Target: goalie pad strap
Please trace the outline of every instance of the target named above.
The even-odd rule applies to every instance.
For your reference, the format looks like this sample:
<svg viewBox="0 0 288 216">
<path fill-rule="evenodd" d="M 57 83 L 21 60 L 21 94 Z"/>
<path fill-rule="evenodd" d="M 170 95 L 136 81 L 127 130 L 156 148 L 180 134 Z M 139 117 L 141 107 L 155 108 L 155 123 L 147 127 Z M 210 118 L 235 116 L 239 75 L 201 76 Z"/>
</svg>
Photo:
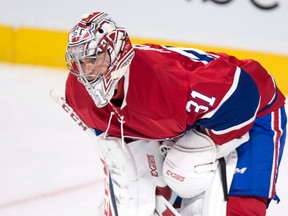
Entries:
<svg viewBox="0 0 288 216">
<path fill-rule="evenodd" d="M 226 166 L 226 162 L 224 157 L 218 159 L 220 167 L 221 176 L 221 180 L 223 189 L 224 200 L 227 201 L 228 201 L 228 190 L 227 181 Z"/>
</svg>

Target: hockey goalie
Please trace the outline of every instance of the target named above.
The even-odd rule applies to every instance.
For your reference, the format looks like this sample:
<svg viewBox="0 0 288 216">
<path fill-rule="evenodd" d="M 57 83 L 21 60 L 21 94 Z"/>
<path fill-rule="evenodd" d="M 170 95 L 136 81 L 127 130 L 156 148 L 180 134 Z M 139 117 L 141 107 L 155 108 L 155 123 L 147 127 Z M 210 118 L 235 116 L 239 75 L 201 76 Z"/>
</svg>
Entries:
<svg viewBox="0 0 288 216">
<path fill-rule="evenodd" d="M 97 136 L 95 143 L 98 147 L 105 174 L 105 195 L 100 215 L 127 216 L 173 215 L 194 216 L 232 216 L 237 215 L 264 216 L 271 200 L 280 201 L 276 191 L 277 176 L 285 142 L 286 130 L 285 98 L 278 88 L 274 79 L 259 62 L 252 60 L 242 60 L 224 53 L 208 52 L 191 48 L 183 48 L 152 44 L 132 45 L 125 28 L 119 27 L 105 12 L 95 12 L 84 15 L 69 33 L 66 55 L 66 62 L 69 72 L 66 84 L 66 102 Z"/>
</svg>

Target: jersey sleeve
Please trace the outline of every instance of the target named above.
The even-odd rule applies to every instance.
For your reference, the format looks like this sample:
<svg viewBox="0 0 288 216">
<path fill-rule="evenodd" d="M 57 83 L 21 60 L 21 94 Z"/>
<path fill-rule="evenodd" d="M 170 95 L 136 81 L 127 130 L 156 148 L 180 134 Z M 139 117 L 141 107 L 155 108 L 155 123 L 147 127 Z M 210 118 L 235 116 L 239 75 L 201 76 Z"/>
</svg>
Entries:
<svg viewBox="0 0 288 216">
<path fill-rule="evenodd" d="M 207 64 L 200 72 L 198 80 L 193 80 L 193 74 L 191 77 L 190 114 L 198 116 L 194 123 L 203 127 L 216 144 L 220 145 L 246 134 L 252 126 L 256 117 L 260 102 L 260 97 L 258 89 L 255 83 L 249 74 L 235 65 L 232 65 L 224 59 L 219 58 Z"/>
</svg>

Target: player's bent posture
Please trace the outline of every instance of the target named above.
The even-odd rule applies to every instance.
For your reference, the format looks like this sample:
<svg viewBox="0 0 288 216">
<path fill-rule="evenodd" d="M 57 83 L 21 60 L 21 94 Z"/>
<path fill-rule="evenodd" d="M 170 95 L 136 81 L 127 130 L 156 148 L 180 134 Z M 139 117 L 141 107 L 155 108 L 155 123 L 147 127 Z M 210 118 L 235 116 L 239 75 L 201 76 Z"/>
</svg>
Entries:
<svg viewBox="0 0 288 216">
<path fill-rule="evenodd" d="M 272 76 L 256 60 L 241 60 L 224 53 L 216 53 L 193 49 L 150 44 L 132 45 L 125 29 L 117 26 L 105 13 L 95 12 L 85 16 L 70 32 L 66 56 L 66 62 L 70 71 L 66 84 L 66 98 L 68 102 L 89 127 L 95 129 L 95 134 L 100 135 L 99 144 L 108 148 L 103 152 L 102 162 L 106 165 L 105 174 L 110 172 L 108 180 L 112 185 L 109 200 L 104 204 L 105 214 L 110 211 L 114 215 L 159 215 L 159 211 L 154 211 L 156 189 L 167 186 L 183 200 L 179 211 L 181 215 L 232 216 L 236 215 L 263 216 L 270 200 L 279 200 L 275 189 L 286 136 L 286 116 L 284 106 L 285 98 L 278 88 Z M 162 150 L 163 156 L 158 152 Z M 107 208 L 109 201 L 111 206 Z"/>
</svg>

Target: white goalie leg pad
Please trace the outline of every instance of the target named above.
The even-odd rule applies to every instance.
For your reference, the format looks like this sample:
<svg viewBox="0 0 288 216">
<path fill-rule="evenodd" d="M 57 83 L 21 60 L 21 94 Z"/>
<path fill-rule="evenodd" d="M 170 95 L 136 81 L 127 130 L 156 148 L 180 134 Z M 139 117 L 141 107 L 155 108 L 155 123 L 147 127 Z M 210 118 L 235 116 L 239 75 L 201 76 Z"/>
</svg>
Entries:
<svg viewBox="0 0 288 216">
<path fill-rule="evenodd" d="M 193 198 L 183 199 L 182 200 L 181 204 L 181 208 L 179 212 L 181 215 L 182 216 L 202 216 L 203 208 L 204 191 L 203 193 Z"/>
<path fill-rule="evenodd" d="M 193 198 L 199 195 L 205 191 L 209 185 L 215 174 L 217 167 L 218 161 L 216 160 L 217 154 L 215 143 L 208 136 L 196 131 L 197 130 L 191 130 L 176 142 L 171 148 L 168 152 L 163 165 L 163 171 L 164 179 L 170 188 L 182 198 Z"/>
<path fill-rule="evenodd" d="M 221 170 L 219 165 L 217 171 L 213 179 L 213 180 L 205 192 L 203 199 L 203 209 L 202 216 L 226 216 L 227 206 L 227 201 L 225 201 L 222 184 Z M 228 193 L 232 182 L 236 167 L 238 159 L 236 148 L 248 141 L 250 137 L 248 132 L 242 136 L 238 138 L 232 140 L 220 146 L 217 146 L 217 159 L 224 157 L 226 164 L 226 171 L 227 189 Z M 221 185 L 221 187 L 218 186 Z"/>
<path fill-rule="evenodd" d="M 203 209 L 202 216 L 226 216 L 227 206 L 227 201 L 225 201 L 223 190 L 223 187 L 218 185 L 222 185 L 221 170 L 219 166 L 213 180 L 205 192 L 203 199 Z M 236 148 L 248 141 L 250 137 L 248 132 L 241 137 L 232 140 L 220 146 L 217 146 L 217 159 L 224 157 L 226 164 L 226 171 L 227 189 L 228 193 L 232 182 L 236 167 L 238 159 Z"/>
<path fill-rule="evenodd" d="M 109 171 L 114 193 L 114 202 L 116 205 L 118 216 L 147 216 L 154 215 L 155 205 L 155 194 L 156 186 L 164 187 L 166 184 L 163 179 L 162 174 L 162 167 L 164 158 L 159 151 L 159 142 L 155 141 L 148 141 L 138 140 L 125 145 L 125 149 L 123 149 L 121 138 L 108 137 L 105 139 L 100 139 L 97 141 L 103 150 L 104 159 Z"/>
<path fill-rule="evenodd" d="M 216 173 L 208 188 L 200 195 L 196 197 L 188 199 L 183 199 L 182 203 L 182 207 L 180 211 L 181 216 L 226 216 L 227 203 L 224 198 L 222 183 L 220 166 L 218 166 Z M 236 150 L 234 150 L 225 157 L 226 164 L 227 184 L 228 189 L 230 188 L 235 170 L 237 162 L 237 154 Z"/>
<path fill-rule="evenodd" d="M 222 184 L 220 167 L 218 168 L 213 180 L 205 192 L 204 196 L 203 205 L 203 212 L 202 216 L 226 216 L 226 212 L 227 204 L 224 197 Z M 231 185 L 234 173 L 236 168 L 238 156 L 237 155 L 237 151 L 233 150 L 231 153 L 226 156 L 225 155 L 226 167 L 227 184 L 228 192 Z"/>
</svg>

